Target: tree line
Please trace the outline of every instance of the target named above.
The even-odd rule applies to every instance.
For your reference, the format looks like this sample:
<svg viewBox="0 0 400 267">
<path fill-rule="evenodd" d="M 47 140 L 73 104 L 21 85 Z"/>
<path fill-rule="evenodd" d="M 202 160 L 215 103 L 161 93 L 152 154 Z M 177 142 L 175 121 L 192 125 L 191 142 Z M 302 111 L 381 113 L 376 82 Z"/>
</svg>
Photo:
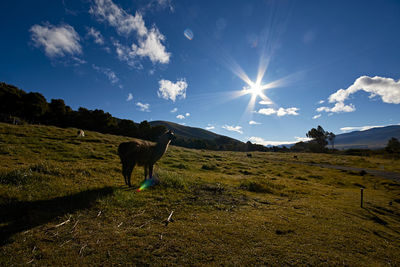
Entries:
<svg viewBox="0 0 400 267">
<path fill-rule="evenodd" d="M 155 141 L 159 135 L 167 129 L 163 126 L 156 126 L 152 127 L 146 120 L 140 123 L 136 123 L 130 120 L 115 118 L 111 114 L 100 109 L 91 110 L 81 107 L 76 111 L 66 105 L 63 99 L 52 99 L 49 103 L 42 94 L 35 92 L 28 93 L 12 85 L 4 83 L 0 83 L 0 107 L 1 121 L 18 124 L 23 123 L 51 125 L 65 128 L 71 127 L 111 134 L 121 135 Z"/>
</svg>

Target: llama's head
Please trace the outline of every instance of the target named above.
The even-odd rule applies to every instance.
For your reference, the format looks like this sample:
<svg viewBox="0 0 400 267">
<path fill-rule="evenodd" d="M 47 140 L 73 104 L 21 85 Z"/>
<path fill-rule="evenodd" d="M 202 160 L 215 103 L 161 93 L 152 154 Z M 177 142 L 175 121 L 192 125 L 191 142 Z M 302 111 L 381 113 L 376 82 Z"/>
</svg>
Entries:
<svg viewBox="0 0 400 267">
<path fill-rule="evenodd" d="M 175 140 L 176 138 L 175 134 L 170 130 L 169 130 L 164 134 L 168 139 L 169 140 Z"/>
</svg>

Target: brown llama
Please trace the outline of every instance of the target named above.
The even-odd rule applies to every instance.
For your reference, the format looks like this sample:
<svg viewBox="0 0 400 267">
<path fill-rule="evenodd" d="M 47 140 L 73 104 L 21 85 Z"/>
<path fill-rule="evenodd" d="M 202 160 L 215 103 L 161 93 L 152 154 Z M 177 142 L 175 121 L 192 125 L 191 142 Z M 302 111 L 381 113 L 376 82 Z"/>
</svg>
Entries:
<svg viewBox="0 0 400 267">
<path fill-rule="evenodd" d="M 162 157 L 167 150 L 169 143 L 170 145 L 171 140 L 176 138 L 172 131 L 167 131 L 159 137 L 158 142 L 154 143 L 148 141 L 140 140 L 136 140 L 128 142 L 121 143 L 118 148 L 118 153 L 121 160 L 122 166 L 122 173 L 124 177 L 126 185 L 131 186 L 131 175 L 135 165 L 142 166 L 144 167 L 144 175 L 146 180 L 149 172 L 149 179 L 152 179 L 153 171 L 154 164 Z"/>
</svg>

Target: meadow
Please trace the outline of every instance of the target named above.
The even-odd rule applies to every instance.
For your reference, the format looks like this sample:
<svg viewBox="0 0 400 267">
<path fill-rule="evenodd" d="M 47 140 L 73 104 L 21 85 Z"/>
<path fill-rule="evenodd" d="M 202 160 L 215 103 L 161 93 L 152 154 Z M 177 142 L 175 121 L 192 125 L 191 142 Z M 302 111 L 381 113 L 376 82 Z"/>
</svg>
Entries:
<svg viewBox="0 0 400 267">
<path fill-rule="evenodd" d="M 24 265 L 28 264 L 53 266 L 66 265 L 192 265 L 342 265 L 361 266 L 400 265 L 400 183 L 372 174 L 369 170 L 385 171 L 400 176 L 400 161 L 381 157 L 366 157 L 325 154 L 254 152 L 225 152 L 187 149 L 171 146 L 165 155 L 155 166 L 155 173 L 161 183 L 141 192 L 136 191 L 143 179 L 143 167 L 136 167 L 133 173 L 131 189 L 124 184 L 117 149 L 119 144 L 132 138 L 85 131 L 85 138 L 76 138 L 77 129 L 32 125 L 17 126 L 0 123 L 0 231 L 1 235 L 0 266 Z M 360 208 L 360 188 L 364 188 L 364 206 Z M 351 167 L 355 169 L 333 169 L 328 165 Z M 165 222 L 173 210 L 172 222 Z"/>
</svg>

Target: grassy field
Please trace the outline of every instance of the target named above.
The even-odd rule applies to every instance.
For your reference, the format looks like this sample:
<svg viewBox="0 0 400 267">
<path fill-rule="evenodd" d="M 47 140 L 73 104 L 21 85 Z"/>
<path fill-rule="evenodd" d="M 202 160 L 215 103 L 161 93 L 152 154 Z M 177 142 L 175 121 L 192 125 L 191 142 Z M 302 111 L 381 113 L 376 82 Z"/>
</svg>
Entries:
<svg viewBox="0 0 400 267">
<path fill-rule="evenodd" d="M 251 158 L 242 152 L 218 152 L 170 147 L 165 156 L 156 164 L 155 172 L 161 184 L 140 192 L 135 192 L 143 178 L 143 168 L 135 168 L 132 179 L 134 189 L 124 185 L 117 149 L 118 144 L 130 138 L 87 132 L 84 138 L 76 138 L 77 129 L 63 129 L 45 126 L 16 126 L 0 123 L 0 223 L 1 239 L 0 266 L 27 265 L 180 265 L 347 265 L 355 266 L 400 265 L 400 183 L 359 172 L 333 169 L 305 164 L 328 164 L 400 172 L 400 160 L 319 154 L 297 154 L 297 160 L 292 153 L 251 153 Z M 364 208 L 360 207 L 360 187 L 364 187 Z M 164 223 L 173 210 L 173 223 Z"/>
</svg>

